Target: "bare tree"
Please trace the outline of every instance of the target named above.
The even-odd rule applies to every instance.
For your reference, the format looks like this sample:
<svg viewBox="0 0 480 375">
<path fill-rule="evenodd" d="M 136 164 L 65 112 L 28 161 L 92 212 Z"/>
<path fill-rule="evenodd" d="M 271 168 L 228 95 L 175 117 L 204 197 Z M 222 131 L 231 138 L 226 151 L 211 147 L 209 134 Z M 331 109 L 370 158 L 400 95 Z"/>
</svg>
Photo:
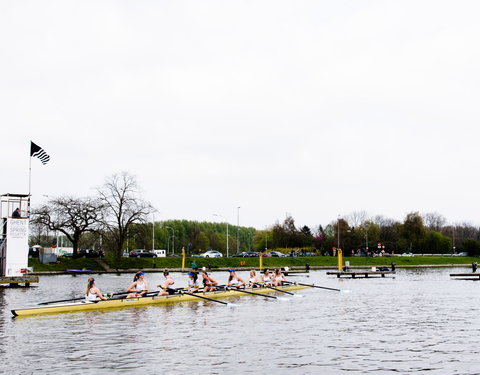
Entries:
<svg viewBox="0 0 480 375">
<path fill-rule="evenodd" d="M 123 246 L 128 236 L 128 231 L 132 224 L 142 222 L 146 222 L 148 216 L 155 211 L 149 203 L 140 198 L 140 191 L 135 178 L 126 172 L 121 172 L 108 177 L 104 185 L 98 191 L 100 200 L 102 201 L 105 211 L 104 225 L 109 231 L 115 244 L 115 256 L 121 257 Z"/>
<path fill-rule="evenodd" d="M 368 220 L 368 213 L 365 211 L 355 211 L 346 216 L 346 220 L 350 226 L 355 227 L 359 226 Z"/>
<path fill-rule="evenodd" d="M 66 235 L 72 243 L 74 255 L 76 255 L 81 237 L 84 233 L 95 231 L 102 220 L 102 210 L 101 203 L 98 199 L 88 198 L 59 197 L 52 199 L 44 205 L 32 211 L 32 222 L 38 225 L 42 225 L 53 231 L 58 231 Z"/>
<path fill-rule="evenodd" d="M 423 215 L 423 217 L 426 227 L 430 230 L 439 232 L 444 225 L 445 225 L 446 221 L 445 216 L 444 218 L 441 214 L 434 212 L 430 213 L 427 213 Z"/>
</svg>

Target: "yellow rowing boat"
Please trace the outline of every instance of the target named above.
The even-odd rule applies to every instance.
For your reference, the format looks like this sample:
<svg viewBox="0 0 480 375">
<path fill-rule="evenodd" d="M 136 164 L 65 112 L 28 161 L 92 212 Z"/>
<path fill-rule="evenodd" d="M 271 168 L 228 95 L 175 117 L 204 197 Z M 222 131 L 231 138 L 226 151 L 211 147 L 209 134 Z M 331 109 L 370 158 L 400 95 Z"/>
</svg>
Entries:
<svg viewBox="0 0 480 375">
<path fill-rule="evenodd" d="M 71 312 L 100 310 L 114 308 L 134 307 L 159 304 L 163 304 L 193 301 L 197 301 L 203 297 L 214 299 L 251 295 L 245 292 L 246 291 L 253 293 L 264 294 L 274 293 L 276 290 L 265 287 L 260 288 L 244 289 L 241 291 L 233 289 L 210 292 L 203 292 L 191 294 L 179 294 L 163 296 L 158 296 L 135 298 L 113 299 L 95 302 L 85 301 L 70 303 L 60 303 L 13 310 L 10 310 L 14 316 L 27 316 L 43 314 Z M 278 290 L 288 292 L 306 288 L 309 286 L 303 285 L 290 284 L 290 285 L 274 287 Z"/>
</svg>

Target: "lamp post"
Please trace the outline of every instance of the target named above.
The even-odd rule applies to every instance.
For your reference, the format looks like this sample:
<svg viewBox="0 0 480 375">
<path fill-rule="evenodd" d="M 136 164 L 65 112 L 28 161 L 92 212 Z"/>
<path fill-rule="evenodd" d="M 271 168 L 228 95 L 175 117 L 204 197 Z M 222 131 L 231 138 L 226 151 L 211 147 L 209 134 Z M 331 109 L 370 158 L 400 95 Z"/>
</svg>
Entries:
<svg viewBox="0 0 480 375">
<path fill-rule="evenodd" d="M 172 254 L 174 254 L 174 237 L 175 239 L 174 232 L 174 228 L 173 228 L 169 226 L 165 226 L 165 228 L 173 230 L 172 231 Z"/>
<path fill-rule="evenodd" d="M 153 215 L 152 220 L 152 251 L 155 250 L 155 219 Z"/>
<path fill-rule="evenodd" d="M 368 226 L 366 223 L 365 227 L 365 231 L 366 247 L 366 251 L 368 254 Z"/>
<path fill-rule="evenodd" d="M 240 242 L 239 235 L 239 212 L 241 207 L 239 207 L 241 206 L 237 207 L 237 253 L 239 253 L 239 246 Z"/>
<path fill-rule="evenodd" d="M 454 225 L 452 229 L 453 233 L 452 237 L 453 249 L 453 254 L 457 253 L 456 252 L 455 241 L 455 227 Z"/>
<path fill-rule="evenodd" d="M 228 224 L 228 220 L 223 215 L 215 214 L 214 212 L 213 216 L 217 216 L 223 218 L 225 220 L 226 224 L 226 254 L 228 258 L 229 256 L 229 235 Z"/>
</svg>

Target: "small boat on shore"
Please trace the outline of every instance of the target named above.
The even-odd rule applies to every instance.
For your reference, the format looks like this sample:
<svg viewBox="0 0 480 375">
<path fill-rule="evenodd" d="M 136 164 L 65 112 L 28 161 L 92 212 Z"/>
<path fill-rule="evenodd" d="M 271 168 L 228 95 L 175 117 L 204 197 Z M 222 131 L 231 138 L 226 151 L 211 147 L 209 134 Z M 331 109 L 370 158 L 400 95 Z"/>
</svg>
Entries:
<svg viewBox="0 0 480 375">
<path fill-rule="evenodd" d="M 310 287 L 307 285 L 291 284 L 289 285 L 279 286 L 274 288 L 264 287 L 249 289 L 232 289 L 209 292 L 188 293 L 160 296 L 154 296 L 134 298 L 127 298 L 111 299 L 103 301 L 87 301 L 83 300 L 78 302 L 44 304 L 27 308 L 11 310 L 12 314 L 16 317 L 29 316 L 43 314 L 60 313 L 84 311 L 102 310 L 112 308 L 134 307 L 161 304 L 165 304 L 181 302 L 197 301 L 203 299 L 214 301 L 221 298 L 236 297 L 248 295 L 266 295 L 277 292 L 289 292 Z"/>
</svg>

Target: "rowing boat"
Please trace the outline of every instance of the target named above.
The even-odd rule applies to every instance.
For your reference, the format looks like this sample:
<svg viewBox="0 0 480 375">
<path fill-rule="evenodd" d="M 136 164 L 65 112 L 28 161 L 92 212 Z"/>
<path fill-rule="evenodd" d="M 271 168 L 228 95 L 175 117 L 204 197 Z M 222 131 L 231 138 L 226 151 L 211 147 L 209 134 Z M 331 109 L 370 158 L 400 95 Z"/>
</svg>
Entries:
<svg viewBox="0 0 480 375">
<path fill-rule="evenodd" d="M 188 294 L 179 294 L 160 296 L 133 298 L 113 299 L 102 301 L 85 301 L 70 303 L 66 303 L 38 306 L 28 308 L 12 310 L 11 311 L 14 316 L 29 316 L 33 315 L 57 313 L 85 311 L 102 310 L 112 308 L 134 307 L 150 305 L 175 303 L 179 302 L 198 301 L 197 295 L 216 299 L 249 295 L 233 289 L 219 291 L 194 293 L 196 295 Z M 291 291 L 303 289 L 309 287 L 304 285 L 290 284 L 292 285 L 281 286 L 275 287 L 281 291 Z M 263 294 L 275 293 L 276 291 L 269 288 L 261 288 L 250 289 L 256 293 Z"/>
</svg>

